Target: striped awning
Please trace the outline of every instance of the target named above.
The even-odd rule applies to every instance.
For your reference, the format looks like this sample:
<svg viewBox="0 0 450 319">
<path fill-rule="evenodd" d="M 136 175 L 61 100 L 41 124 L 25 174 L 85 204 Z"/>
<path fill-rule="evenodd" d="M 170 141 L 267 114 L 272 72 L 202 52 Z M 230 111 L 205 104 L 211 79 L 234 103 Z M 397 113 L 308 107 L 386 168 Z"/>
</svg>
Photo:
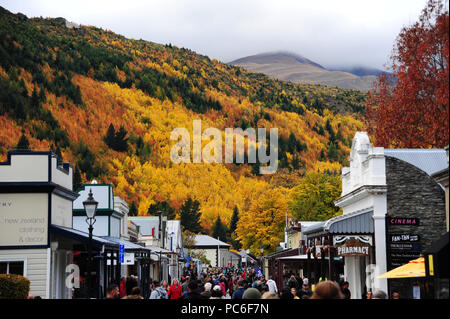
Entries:
<svg viewBox="0 0 450 319">
<path fill-rule="evenodd" d="M 361 234 L 374 233 L 373 211 L 367 211 L 365 212 L 359 212 L 342 215 L 333 218 L 327 221 L 324 226 L 324 230 L 332 234 Z"/>
</svg>

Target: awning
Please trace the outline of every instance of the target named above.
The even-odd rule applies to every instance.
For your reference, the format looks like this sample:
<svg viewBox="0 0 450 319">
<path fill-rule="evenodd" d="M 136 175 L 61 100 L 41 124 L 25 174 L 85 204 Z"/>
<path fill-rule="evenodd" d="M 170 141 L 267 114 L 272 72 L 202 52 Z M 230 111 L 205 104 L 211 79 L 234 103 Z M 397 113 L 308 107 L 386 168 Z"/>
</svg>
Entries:
<svg viewBox="0 0 450 319">
<path fill-rule="evenodd" d="M 408 278 L 425 277 L 425 262 L 423 257 L 410 261 L 406 264 L 396 268 L 377 277 L 380 278 L 387 278 L 391 279 L 404 278 Z"/>
<path fill-rule="evenodd" d="M 88 244 L 89 242 L 89 234 L 85 232 L 76 229 L 59 226 L 51 224 L 49 228 L 49 232 L 81 243 Z M 101 249 L 103 245 L 104 246 L 114 249 L 119 249 L 119 244 L 101 237 L 96 236 L 92 236 L 92 246 L 97 249 Z"/>
<path fill-rule="evenodd" d="M 125 250 L 149 250 L 144 246 L 142 246 L 128 241 L 123 239 L 112 237 L 106 236 L 102 236 L 102 238 L 107 239 L 105 240 L 111 241 L 124 246 Z"/>
<path fill-rule="evenodd" d="M 373 211 L 359 211 L 351 213 L 337 216 L 319 224 L 313 225 L 305 229 L 303 233 L 310 236 L 314 234 L 322 233 L 337 234 L 365 234 L 374 233 Z"/>
</svg>

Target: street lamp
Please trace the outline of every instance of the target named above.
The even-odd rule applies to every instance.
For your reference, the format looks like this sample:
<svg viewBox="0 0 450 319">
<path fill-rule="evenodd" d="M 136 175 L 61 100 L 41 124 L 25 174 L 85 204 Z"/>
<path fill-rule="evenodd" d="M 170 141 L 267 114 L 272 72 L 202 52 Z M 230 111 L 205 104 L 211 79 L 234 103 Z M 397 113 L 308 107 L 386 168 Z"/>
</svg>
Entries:
<svg viewBox="0 0 450 319">
<path fill-rule="evenodd" d="M 98 203 L 93 197 L 92 190 L 90 189 L 87 200 L 84 201 L 83 204 L 86 214 L 87 218 L 86 217 L 86 222 L 89 226 L 88 230 L 89 230 L 88 252 L 87 273 L 88 297 L 91 298 L 91 271 L 90 269 L 91 265 L 92 245 L 92 241 L 93 225 L 96 221 L 95 216 Z"/>
<path fill-rule="evenodd" d="M 260 248 L 261 256 L 261 271 L 263 271 L 263 265 L 264 259 L 262 258 L 264 258 L 263 254 L 264 250 L 264 248 L 261 244 Z"/>
</svg>

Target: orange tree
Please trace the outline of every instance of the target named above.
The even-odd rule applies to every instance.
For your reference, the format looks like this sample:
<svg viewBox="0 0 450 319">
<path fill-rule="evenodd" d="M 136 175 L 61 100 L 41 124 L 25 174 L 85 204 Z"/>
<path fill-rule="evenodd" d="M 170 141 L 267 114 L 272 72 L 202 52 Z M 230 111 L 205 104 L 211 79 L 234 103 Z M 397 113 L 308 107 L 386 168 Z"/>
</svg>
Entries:
<svg viewBox="0 0 450 319">
<path fill-rule="evenodd" d="M 409 148 L 422 148 L 443 147 L 449 143 L 449 10 L 444 11 L 442 0 L 429 0 L 418 21 L 411 26 L 403 28 L 398 36 L 391 58 L 392 68 L 392 76 L 384 74 L 380 76 L 368 98 L 366 120 L 369 133 L 375 138 L 377 145 L 386 147 Z"/>
</svg>

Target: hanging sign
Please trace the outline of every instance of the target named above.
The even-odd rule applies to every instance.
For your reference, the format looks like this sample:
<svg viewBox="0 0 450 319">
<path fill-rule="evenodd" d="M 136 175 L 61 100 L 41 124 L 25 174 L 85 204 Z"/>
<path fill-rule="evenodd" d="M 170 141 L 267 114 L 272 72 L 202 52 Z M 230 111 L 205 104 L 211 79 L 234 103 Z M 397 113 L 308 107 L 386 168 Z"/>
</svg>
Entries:
<svg viewBox="0 0 450 319">
<path fill-rule="evenodd" d="M 135 261 L 134 254 L 135 253 L 125 253 L 124 256 L 124 261 L 120 263 L 124 265 L 134 265 L 134 259 Z"/>
<path fill-rule="evenodd" d="M 344 245 L 337 246 L 337 255 L 341 257 L 344 256 L 369 256 L 369 251 L 370 245 L 358 241 L 353 239 L 346 241 Z"/>
<path fill-rule="evenodd" d="M 119 261 L 120 263 L 124 263 L 125 248 L 124 245 L 119 245 Z"/>
</svg>

